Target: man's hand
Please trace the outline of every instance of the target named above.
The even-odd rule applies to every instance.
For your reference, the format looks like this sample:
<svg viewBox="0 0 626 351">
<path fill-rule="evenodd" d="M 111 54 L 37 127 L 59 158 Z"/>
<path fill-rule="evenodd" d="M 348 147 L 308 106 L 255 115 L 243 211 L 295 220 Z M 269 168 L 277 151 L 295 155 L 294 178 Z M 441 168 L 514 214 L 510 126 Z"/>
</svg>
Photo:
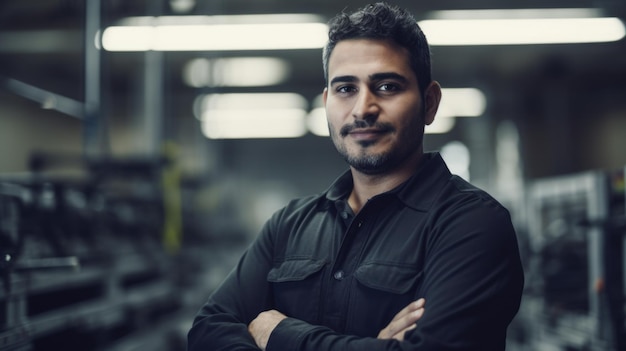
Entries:
<svg viewBox="0 0 626 351">
<path fill-rule="evenodd" d="M 406 332 L 416 327 L 416 322 L 422 317 L 424 310 L 425 300 L 422 298 L 411 303 L 395 315 L 391 322 L 383 329 L 379 332 L 378 339 L 396 339 L 402 341 Z M 275 328 L 283 319 L 288 317 L 276 310 L 269 310 L 260 313 L 248 326 L 248 330 L 253 337 L 257 345 L 261 350 L 265 350 L 271 334 Z"/>
<path fill-rule="evenodd" d="M 425 300 L 422 298 L 411 303 L 395 315 L 391 322 L 383 329 L 378 333 L 378 339 L 396 339 L 402 341 L 406 332 L 416 327 L 416 322 L 422 317 L 424 310 Z"/>
<path fill-rule="evenodd" d="M 288 317 L 283 314 L 275 310 L 269 310 L 260 313 L 248 326 L 248 330 L 253 337 L 257 345 L 261 350 L 265 350 L 269 339 L 270 335 L 279 322 Z"/>
</svg>

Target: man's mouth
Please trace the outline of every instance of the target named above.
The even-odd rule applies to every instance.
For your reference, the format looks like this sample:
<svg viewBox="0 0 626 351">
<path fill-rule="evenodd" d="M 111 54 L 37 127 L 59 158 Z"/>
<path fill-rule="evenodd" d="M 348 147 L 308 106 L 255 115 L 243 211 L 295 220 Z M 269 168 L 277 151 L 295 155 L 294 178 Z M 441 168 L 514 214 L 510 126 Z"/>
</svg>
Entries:
<svg viewBox="0 0 626 351">
<path fill-rule="evenodd" d="M 345 126 L 341 129 L 340 133 L 342 137 L 350 136 L 354 138 L 360 139 L 375 138 L 387 133 L 393 131 L 393 127 L 389 125 L 383 124 L 365 127 L 351 125 Z"/>
<path fill-rule="evenodd" d="M 351 131 L 347 134 L 356 139 L 368 139 L 375 138 L 385 133 L 385 131 L 380 129 L 368 128 L 366 129 L 355 129 Z"/>
</svg>

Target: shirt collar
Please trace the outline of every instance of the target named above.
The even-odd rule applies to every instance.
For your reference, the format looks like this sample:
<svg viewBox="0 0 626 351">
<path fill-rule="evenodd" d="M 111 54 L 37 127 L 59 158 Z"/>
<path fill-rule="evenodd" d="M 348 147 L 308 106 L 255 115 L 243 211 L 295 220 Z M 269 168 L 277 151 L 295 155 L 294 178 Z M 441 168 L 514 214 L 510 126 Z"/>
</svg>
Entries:
<svg viewBox="0 0 626 351">
<path fill-rule="evenodd" d="M 327 191 L 325 195 L 327 199 L 331 201 L 344 200 L 348 197 L 353 187 L 353 181 L 350 169 L 348 169 L 334 181 Z"/>
<path fill-rule="evenodd" d="M 438 194 L 438 190 L 447 182 L 452 175 L 441 156 L 438 152 L 430 152 L 424 154 L 422 160 L 415 173 L 404 183 L 386 193 L 377 196 L 390 195 L 395 196 L 407 206 L 420 211 L 427 211 L 435 199 Z M 340 200 L 345 200 L 349 195 L 353 187 L 353 181 L 350 170 L 347 170 L 334 181 L 325 194 L 326 199 L 333 202 Z"/>
<path fill-rule="evenodd" d="M 425 153 L 422 160 L 415 173 L 407 181 L 389 192 L 396 194 L 398 198 L 408 206 L 420 211 L 427 211 L 435 200 L 438 195 L 440 190 L 449 180 L 452 175 L 440 154 L 437 152 Z"/>
</svg>

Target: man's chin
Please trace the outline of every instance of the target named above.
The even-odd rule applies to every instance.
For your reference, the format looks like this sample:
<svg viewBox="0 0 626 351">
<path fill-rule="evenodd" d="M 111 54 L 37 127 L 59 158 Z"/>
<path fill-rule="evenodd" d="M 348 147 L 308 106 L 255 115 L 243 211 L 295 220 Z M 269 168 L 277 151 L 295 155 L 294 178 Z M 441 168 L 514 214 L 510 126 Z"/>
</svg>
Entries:
<svg viewBox="0 0 626 351">
<path fill-rule="evenodd" d="M 370 176 L 374 176 L 381 175 L 387 172 L 387 168 L 382 167 L 374 168 L 370 168 L 358 167 L 352 166 L 352 168 L 362 174 L 364 174 Z"/>
<path fill-rule="evenodd" d="M 356 158 L 346 158 L 347 163 L 354 169 L 364 174 L 371 175 L 377 175 L 382 174 L 388 171 L 390 167 L 385 156 L 378 155 L 376 156 L 371 156 Z"/>
</svg>

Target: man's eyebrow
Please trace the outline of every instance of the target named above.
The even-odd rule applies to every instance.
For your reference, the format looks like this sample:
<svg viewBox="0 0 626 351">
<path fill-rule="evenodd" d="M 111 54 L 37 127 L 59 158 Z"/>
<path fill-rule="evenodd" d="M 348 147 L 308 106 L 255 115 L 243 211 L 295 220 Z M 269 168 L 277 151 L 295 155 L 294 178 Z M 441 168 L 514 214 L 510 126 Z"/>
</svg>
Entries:
<svg viewBox="0 0 626 351">
<path fill-rule="evenodd" d="M 407 83 L 408 79 L 405 77 L 397 73 L 393 72 L 384 72 L 380 73 L 376 73 L 369 76 L 370 81 L 378 81 L 382 80 L 391 79 L 403 82 L 403 83 Z"/>
<path fill-rule="evenodd" d="M 330 81 L 330 85 L 336 84 L 337 83 L 354 82 L 358 80 L 355 76 L 345 75 L 347 76 L 339 76 L 335 77 Z"/>
<path fill-rule="evenodd" d="M 404 76 L 394 72 L 382 72 L 380 73 L 376 73 L 369 76 L 368 77 L 370 81 L 375 82 L 388 79 L 396 80 L 405 83 L 407 83 L 409 80 Z M 346 75 L 344 76 L 339 76 L 335 77 L 330 81 L 330 85 L 338 83 L 349 83 L 358 81 L 358 77 L 350 75 Z"/>
</svg>

